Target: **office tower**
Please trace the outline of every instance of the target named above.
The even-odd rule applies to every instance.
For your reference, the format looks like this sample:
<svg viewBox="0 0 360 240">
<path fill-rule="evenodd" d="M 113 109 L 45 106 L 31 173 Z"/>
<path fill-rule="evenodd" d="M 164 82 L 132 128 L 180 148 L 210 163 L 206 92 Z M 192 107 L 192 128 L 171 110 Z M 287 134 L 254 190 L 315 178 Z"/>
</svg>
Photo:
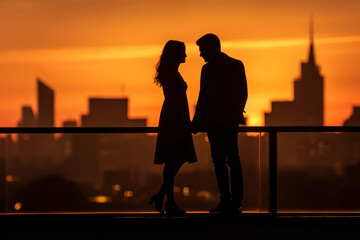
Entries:
<svg viewBox="0 0 360 240">
<path fill-rule="evenodd" d="M 146 127 L 146 119 L 128 119 L 128 98 L 89 98 L 89 113 L 86 115 L 82 115 L 82 126 L 85 127 Z"/>
<path fill-rule="evenodd" d="M 313 27 L 312 21 L 310 21 L 310 42 L 309 53 L 307 62 L 301 62 L 301 74 L 300 78 L 296 79 L 294 83 L 294 101 L 281 101 L 271 102 L 272 109 L 270 113 L 265 113 L 265 126 L 280 126 L 284 125 L 291 126 L 324 126 L 324 79 L 320 72 L 319 67 L 316 63 L 314 46 Z"/>
<path fill-rule="evenodd" d="M 360 106 L 353 106 L 353 112 L 351 116 L 346 120 L 344 121 L 343 126 L 360 126 Z"/>
<path fill-rule="evenodd" d="M 41 79 L 37 79 L 37 86 L 38 114 L 38 126 L 41 127 L 54 127 L 54 91 L 49 87 L 43 83 Z"/>
<path fill-rule="evenodd" d="M 22 106 L 21 117 L 21 119 L 18 124 L 18 127 L 35 127 L 36 125 L 36 118 L 34 114 L 31 106 Z"/>
</svg>

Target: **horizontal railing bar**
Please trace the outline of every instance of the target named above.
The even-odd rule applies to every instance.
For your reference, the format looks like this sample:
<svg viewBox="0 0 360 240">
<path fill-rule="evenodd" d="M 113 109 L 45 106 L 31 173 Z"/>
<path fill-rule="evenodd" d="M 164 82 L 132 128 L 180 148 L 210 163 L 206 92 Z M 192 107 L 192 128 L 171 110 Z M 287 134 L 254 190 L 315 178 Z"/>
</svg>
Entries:
<svg viewBox="0 0 360 240">
<path fill-rule="evenodd" d="M 158 133 L 158 127 L 32 127 L 26 128 L 0 128 L 0 134 L 3 133 L 35 133 L 33 134 L 40 133 Z"/>
<path fill-rule="evenodd" d="M 158 127 L 2 127 L 0 130 L 0 134 L 30 133 L 36 134 L 37 133 L 158 133 Z M 360 126 L 245 126 L 243 127 L 238 127 L 238 132 L 360 132 Z M 200 132 L 206 132 L 201 130 Z"/>
<path fill-rule="evenodd" d="M 360 132 L 360 126 L 258 126 L 260 127 L 254 126 L 251 126 L 247 127 L 239 127 L 239 132 Z"/>
</svg>

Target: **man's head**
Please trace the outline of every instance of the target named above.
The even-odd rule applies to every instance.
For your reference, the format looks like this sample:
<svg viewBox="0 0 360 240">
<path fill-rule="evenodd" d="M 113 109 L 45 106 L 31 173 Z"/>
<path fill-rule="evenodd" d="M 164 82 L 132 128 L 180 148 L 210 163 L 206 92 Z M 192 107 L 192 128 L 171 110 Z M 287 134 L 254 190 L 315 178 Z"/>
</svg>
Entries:
<svg viewBox="0 0 360 240">
<path fill-rule="evenodd" d="M 204 58 L 205 62 L 208 62 L 212 60 L 218 56 L 221 51 L 220 41 L 218 37 L 214 34 L 213 34 L 210 33 L 203 36 L 196 41 L 196 43 L 199 47 L 200 52 L 200 56 Z"/>
</svg>

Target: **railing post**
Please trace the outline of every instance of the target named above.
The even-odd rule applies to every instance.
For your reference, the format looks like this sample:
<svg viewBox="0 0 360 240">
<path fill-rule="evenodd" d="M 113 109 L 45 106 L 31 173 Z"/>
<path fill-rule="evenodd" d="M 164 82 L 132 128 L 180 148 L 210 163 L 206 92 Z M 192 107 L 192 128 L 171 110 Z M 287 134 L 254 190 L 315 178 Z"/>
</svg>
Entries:
<svg viewBox="0 0 360 240">
<path fill-rule="evenodd" d="M 270 203 L 269 210 L 270 214 L 276 216 L 277 214 L 277 132 L 275 131 L 269 131 L 269 193 Z"/>
<path fill-rule="evenodd" d="M 5 139 L 1 138 L 0 139 L 0 213 L 4 213 L 6 210 L 6 167 L 5 148 Z"/>
</svg>

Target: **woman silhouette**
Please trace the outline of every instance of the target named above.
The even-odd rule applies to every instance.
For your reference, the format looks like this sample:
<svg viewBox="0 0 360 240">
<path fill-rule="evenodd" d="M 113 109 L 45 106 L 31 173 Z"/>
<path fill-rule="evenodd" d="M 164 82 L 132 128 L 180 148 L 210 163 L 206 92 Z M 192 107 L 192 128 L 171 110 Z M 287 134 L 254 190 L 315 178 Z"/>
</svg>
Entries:
<svg viewBox="0 0 360 240">
<path fill-rule="evenodd" d="M 185 162 L 193 163 L 197 161 L 192 137 L 190 129 L 190 121 L 188 103 L 186 93 L 187 85 L 180 74 L 178 70 L 180 64 L 185 62 L 186 55 L 184 42 L 171 40 L 166 43 L 159 61 L 156 67 L 155 83 L 163 88 L 163 92 L 165 97 L 160 116 L 156 146 L 154 164 L 165 164 L 163 172 L 163 182 L 159 192 L 152 197 L 149 204 L 154 204 L 157 211 L 164 214 L 162 207 L 165 193 L 167 197 L 167 201 L 165 205 L 166 215 L 182 215 L 187 212 L 180 209 L 175 202 L 173 190 L 174 186 L 174 177 Z"/>
</svg>

